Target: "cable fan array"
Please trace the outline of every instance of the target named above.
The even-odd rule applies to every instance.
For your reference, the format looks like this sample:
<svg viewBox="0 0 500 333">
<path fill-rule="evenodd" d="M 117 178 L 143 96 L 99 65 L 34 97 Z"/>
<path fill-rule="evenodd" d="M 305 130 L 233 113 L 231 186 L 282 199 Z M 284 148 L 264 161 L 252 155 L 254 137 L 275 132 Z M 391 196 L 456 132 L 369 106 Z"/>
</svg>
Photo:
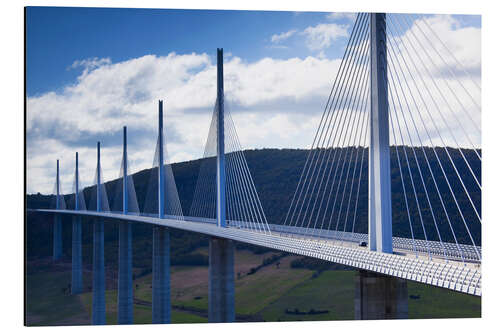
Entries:
<svg viewBox="0 0 500 333">
<path fill-rule="evenodd" d="M 404 193 L 406 212 L 413 242 L 415 243 L 415 229 L 420 230 L 420 238 L 439 241 L 442 253 L 446 258 L 459 256 L 463 262 L 464 256 L 462 244 L 471 244 L 478 259 L 482 259 L 478 246 L 480 242 L 481 162 L 481 150 L 477 148 L 481 139 L 480 123 L 480 87 L 453 55 L 434 31 L 428 19 L 421 16 L 387 15 L 387 31 L 388 93 L 392 142 L 395 147 L 400 180 Z M 447 242 L 456 244 L 452 252 Z M 428 257 L 432 256 L 427 245 Z M 449 52 L 445 56 L 440 50 Z M 452 60 L 455 66 L 449 65 Z"/>
<path fill-rule="evenodd" d="M 50 208 L 53 209 L 59 209 L 63 210 L 66 209 L 66 204 L 62 190 L 62 187 L 60 182 L 58 178 L 58 174 L 56 172 L 56 177 L 53 188 L 51 198 Z M 57 168 L 59 168 L 59 160 L 57 163 Z"/>
<path fill-rule="evenodd" d="M 96 169 L 92 185 L 89 190 L 90 190 L 90 199 L 88 207 L 88 210 L 95 211 L 109 212 L 110 210 L 105 182 L 102 180 L 104 179 L 102 171 L 102 168 L 99 164 Z M 97 205 L 99 196 L 100 208 L 98 209 Z M 101 180 L 98 183 L 98 178 Z"/>
<path fill-rule="evenodd" d="M 127 214 L 139 215 L 140 213 L 133 176 L 130 172 L 130 164 L 126 150 L 125 148 L 122 155 L 119 177 L 115 182 L 114 186 L 114 196 L 111 210 L 114 212 L 119 212 Z M 126 127 L 124 127 L 124 146 L 126 143 Z M 127 176 L 123 177 L 126 172 Z"/>
<path fill-rule="evenodd" d="M 387 83 L 384 87 L 388 98 L 391 165 L 392 212 L 394 246 L 413 252 L 415 256 L 441 256 L 446 259 L 481 260 L 481 114 L 479 75 L 462 64 L 434 29 L 436 17 L 417 15 L 388 14 L 386 18 L 386 46 Z M 350 244 L 367 239 L 368 221 L 368 170 L 370 127 L 370 13 L 359 13 L 356 18 L 348 43 L 295 191 L 282 226 L 270 225 L 277 231 L 284 231 L 288 235 L 304 236 Z M 171 165 L 167 162 L 160 165 L 160 153 L 168 160 L 164 135 L 159 135 L 142 212 L 138 204 L 133 178 L 128 171 L 124 180 L 127 155 L 123 154 L 119 179 L 108 185 L 113 189 L 112 212 L 123 212 L 126 200 L 126 213 L 159 216 L 159 192 L 164 193 L 164 218 L 215 223 L 217 206 L 217 131 L 219 119 L 218 103 L 215 103 L 189 215 L 184 217 Z M 265 234 L 271 232 L 237 134 L 228 103 L 224 107 L 226 209 L 227 225 Z M 90 197 L 89 210 L 97 210 L 97 195 L 103 211 L 111 211 L 100 167 L 96 170 L 93 186 L 84 191 L 79 178 L 77 154 L 73 190 L 68 203 L 68 209 L 86 210 L 85 197 Z M 51 206 L 66 209 L 64 197 L 56 195 Z M 54 194 L 60 193 L 60 183 L 56 180 Z M 97 188 L 98 174 L 101 186 Z M 161 180 L 159 170 L 164 170 Z"/>
<path fill-rule="evenodd" d="M 226 215 L 228 225 L 259 232 L 270 233 L 269 226 L 247 163 L 243 152 L 228 105 L 225 103 L 224 116 L 226 189 Z M 195 219 L 215 222 L 216 217 L 217 183 L 216 175 L 217 163 L 217 149 L 218 103 L 215 103 L 209 132 L 205 146 L 203 158 L 200 162 L 200 168 L 189 216 Z"/>
<path fill-rule="evenodd" d="M 179 220 L 184 220 L 184 216 L 178 194 L 177 188 L 171 166 L 168 162 L 168 156 L 165 136 L 162 135 L 163 139 L 164 162 L 162 168 L 163 166 L 164 177 L 161 185 L 164 187 L 164 217 Z M 158 136 L 153 163 L 148 184 L 146 197 L 144 204 L 143 214 L 157 217 L 159 210 L 159 199 L 158 190 L 159 182 L 160 140 L 160 136 Z"/>
<path fill-rule="evenodd" d="M 425 252 L 430 259 L 435 252 L 447 258 L 470 259 L 470 253 L 465 253 L 470 246 L 473 250 L 475 259 L 480 260 L 481 189 L 480 110 L 480 86 L 473 77 L 432 29 L 433 18 L 391 14 L 386 16 L 387 80 L 387 92 L 389 107 L 392 181 L 393 230 L 397 236 L 411 238 L 411 247 L 416 256 Z M 370 37 L 369 32 L 370 14 L 362 13 L 357 16 L 345 53 L 285 219 L 284 224 L 297 233 L 333 238 L 342 242 L 359 240 L 359 233 L 367 233 L 368 217 L 368 148 L 370 97 Z M 402 228 L 405 220 L 408 228 Z"/>
<path fill-rule="evenodd" d="M 367 178 L 367 135 L 368 131 L 370 62 L 369 53 L 369 14 L 358 15 L 336 78 L 331 91 L 295 192 L 285 219 L 284 224 L 296 229 L 305 228 L 314 230 L 313 235 L 319 237 L 326 237 L 330 230 L 337 232 L 355 231 L 355 222 L 359 219 L 366 219 L 368 211 L 359 209 L 359 202 L 367 199 L 366 188 L 361 188 L 363 177 Z"/>
<path fill-rule="evenodd" d="M 93 185 L 84 189 L 79 178 L 78 166 L 75 170 L 75 179 L 73 183 L 73 193 L 78 192 L 76 195 L 70 195 L 68 209 L 75 209 L 75 198 L 78 198 L 78 210 L 97 210 L 97 200 L 98 194 L 100 199 L 101 211 L 106 212 L 123 213 L 137 215 L 144 215 L 158 217 L 158 203 L 159 197 L 158 193 L 159 147 L 159 141 L 157 140 L 153 168 L 151 169 L 142 214 L 140 211 L 137 198 L 133 176 L 129 171 L 130 167 L 126 153 L 123 154 L 121 164 L 119 178 L 106 184 L 103 175 L 102 168 L 98 166 L 95 173 Z M 165 196 L 164 201 L 165 213 L 164 218 L 183 220 L 183 214 L 171 166 L 168 162 L 163 164 L 164 174 L 164 179 L 163 183 Z M 63 194 L 59 195 L 59 209 L 65 209 L 65 202 Z M 111 210 L 108 202 L 107 187 L 111 188 L 113 195 L 111 205 Z M 164 140 L 164 151 L 165 161 L 168 161 L 168 155 L 166 151 L 166 145 Z M 124 177 L 125 164 L 127 167 L 127 178 Z M 87 208 L 85 197 L 89 198 L 89 204 Z M 126 200 L 126 213 L 124 210 L 124 200 Z M 98 186 L 98 175 L 100 178 L 100 186 Z M 78 191 L 76 191 L 76 184 L 78 184 Z M 127 191 L 125 197 L 123 190 Z M 124 187 L 124 180 L 127 181 Z"/>
<path fill-rule="evenodd" d="M 76 153 L 76 165 L 75 170 L 72 187 L 72 193 L 69 198 L 67 209 L 74 210 L 86 210 L 86 202 L 84 193 L 84 189 L 82 185 L 79 173 L 78 164 L 78 153 Z"/>
</svg>

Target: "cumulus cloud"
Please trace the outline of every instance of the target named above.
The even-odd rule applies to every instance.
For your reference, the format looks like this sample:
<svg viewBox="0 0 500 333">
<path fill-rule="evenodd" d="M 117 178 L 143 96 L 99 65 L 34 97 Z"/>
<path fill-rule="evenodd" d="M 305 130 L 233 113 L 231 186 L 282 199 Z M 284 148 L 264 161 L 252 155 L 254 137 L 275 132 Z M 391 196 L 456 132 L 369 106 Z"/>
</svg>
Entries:
<svg viewBox="0 0 500 333">
<path fill-rule="evenodd" d="M 279 43 L 289 38 L 294 35 L 297 31 L 296 29 L 292 29 L 294 30 L 289 30 L 289 31 L 278 34 L 275 34 L 271 36 L 271 42 L 274 43 Z"/>
<path fill-rule="evenodd" d="M 348 25 L 341 25 L 334 23 L 324 23 L 314 26 L 310 26 L 299 32 L 296 28 L 282 33 L 272 35 L 270 39 L 272 43 L 271 48 L 286 48 L 282 43 L 294 35 L 298 34 L 305 37 L 305 45 L 312 51 L 320 51 L 331 46 L 332 42 L 340 38 L 348 36 Z"/>
<path fill-rule="evenodd" d="M 89 185 L 94 177 L 96 159 L 95 141 L 102 140 L 102 160 L 105 179 L 116 178 L 120 169 L 122 126 L 129 125 L 129 156 L 132 172 L 151 167 L 155 150 L 158 100 L 163 98 L 169 159 L 174 162 L 202 157 L 216 95 L 216 65 L 208 54 L 201 53 L 181 54 L 171 53 L 165 56 L 149 55 L 114 63 L 109 59 L 90 59 L 75 61 L 73 67 L 82 71 L 72 84 L 27 99 L 27 184 L 29 193 L 38 192 L 49 193 L 53 188 L 55 173 L 55 159 L 60 158 L 63 192 L 71 192 L 74 169 L 74 151 L 80 154 L 80 171 L 83 184 Z M 243 148 L 278 147 L 296 147 L 305 148 L 310 145 L 342 59 L 329 59 L 320 51 L 339 37 L 347 34 L 343 27 L 321 24 L 304 30 L 320 56 L 301 58 L 277 59 L 267 57 L 251 63 L 226 53 L 224 70 L 227 108 L 232 114 Z M 461 26 L 450 17 L 438 16 L 427 19 L 428 24 L 439 33 L 461 63 L 465 64 L 480 81 L 480 29 Z M 402 38 L 411 38 L 411 29 L 417 29 L 414 23 Z M 448 79 L 443 72 L 439 80 Z M 471 43 L 479 47 L 470 48 Z M 453 59 L 446 59 L 451 65 Z"/>
<path fill-rule="evenodd" d="M 216 66 L 207 54 L 178 54 L 172 53 L 166 56 L 149 55 L 116 63 L 102 61 L 93 68 L 85 67 L 74 84 L 67 86 L 59 92 L 50 92 L 27 99 L 27 122 L 29 171 L 28 176 L 28 191 L 51 191 L 52 165 L 56 158 L 64 158 L 63 164 L 72 171 L 74 152 L 78 149 L 82 163 L 81 175 L 84 183 L 91 181 L 95 168 L 95 140 L 102 139 L 103 163 L 109 156 L 104 151 L 111 153 L 108 169 L 103 165 L 104 174 L 113 178 L 119 170 L 120 138 L 123 125 L 129 125 L 129 156 L 134 167 L 138 169 L 151 167 L 155 144 L 157 120 L 157 100 L 163 99 L 169 152 L 172 162 L 201 157 L 216 93 Z M 301 114 L 299 118 L 320 112 L 334 76 L 340 63 L 340 59 L 320 59 L 312 57 L 281 60 L 265 58 L 250 64 L 237 57 L 228 57 L 225 64 L 225 88 L 237 125 L 254 126 L 251 131 L 254 141 L 242 133 L 242 143 L 246 147 L 279 146 L 286 145 L 286 141 L 272 143 L 272 126 L 278 126 L 277 121 L 265 121 L 262 127 L 258 119 L 265 112 L 272 114 L 275 119 L 280 114 L 291 122 L 295 114 Z M 66 182 L 66 191 L 70 190 L 71 182 Z M 93 161 L 88 166 L 83 161 Z M 134 151 L 142 153 L 134 156 Z"/>
<path fill-rule="evenodd" d="M 422 137 L 423 145 L 447 145 L 479 148 L 481 144 L 481 103 L 481 91 L 475 83 L 481 83 L 480 68 L 481 51 L 480 42 L 480 28 L 462 27 L 459 22 L 450 16 L 435 16 L 427 18 L 420 18 L 411 22 L 401 15 L 390 15 L 387 20 L 390 39 L 388 49 L 388 64 L 390 69 L 389 82 L 392 87 L 395 109 L 406 109 L 408 104 L 414 112 L 415 124 L 409 123 L 410 127 L 415 126 Z M 406 143 L 410 142 L 412 135 L 415 145 L 421 139 L 414 135 L 413 129 L 411 135 L 407 134 L 402 138 Z"/>
<path fill-rule="evenodd" d="M 320 50 L 330 47 L 333 42 L 338 39 L 342 37 L 348 37 L 348 25 L 341 25 L 333 23 L 327 24 L 323 23 L 315 26 L 311 26 L 306 28 L 302 33 L 306 36 L 306 44 L 309 49 L 313 51 Z"/>
<path fill-rule="evenodd" d="M 89 70 L 91 70 L 98 67 L 112 63 L 110 58 L 102 58 L 92 57 L 94 58 L 90 58 L 82 60 L 75 60 L 71 66 L 67 68 L 69 69 L 74 69 L 82 67 L 84 68 L 84 70 L 82 74 L 87 74 Z"/>
</svg>

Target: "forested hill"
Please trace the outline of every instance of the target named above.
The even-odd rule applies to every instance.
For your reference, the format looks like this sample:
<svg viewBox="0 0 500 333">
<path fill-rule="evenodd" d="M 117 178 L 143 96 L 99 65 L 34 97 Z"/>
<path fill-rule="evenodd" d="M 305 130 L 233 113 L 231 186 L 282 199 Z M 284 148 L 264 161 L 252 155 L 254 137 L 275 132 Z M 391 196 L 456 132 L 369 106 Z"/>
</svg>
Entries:
<svg viewBox="0 0 500 333">
<path fill-rule="evenodd" d="M 281 224 L 284 220 L 303 168 L 309 151 L 296 149 L 263 149 L 243 151 L 269 223 Z M 421 204 L 423 221 L 418 216 L 416 202 L 410 189 L 411 180 L 405 171 L 405 183 L 412 215 L 415 237 L 424 239 L 422 221 L 430 239 L 437 239 L 436 228 L 430 212 L 420 179 L 419 172 L 411 149 L 407 148 L 410 165 Z M 391 147 L 391 162 L 393 214 L 393 234 L 397 236 L 411 237 L 395 147 Z M 455 173 L 444 148 L 436 148 L 437 153 L 447 174 L 451 187 L 469 228 L 478 245 L 481 241 L 481 225 L 477 219 L 458 177 L 451 175 Z M 440 166 L 431 148 L 425 148 L 427 156 L 449 214 L 452 225 L 461 243 L 471 243 L 462 219 L 443 175 L 440 171 Z M 201 160 L 193 160 L 172 165 L 184 214 L 188 215 L 195 188 Z M 448 147 L 449 153 L 454 161 L 456 167 L 463 176 L 462 180 L 481 215 L 481 191 L 471 176 L 459 150 Z M 367 188 L 368 184 L 367 167 L 367 157 L 363 163 L 364 172 L 361 177 L 359 205 L 355 232 L 367 232 Z M 440 201 L 421 149 L 415 149 L 426 185 L 432 205 L 439 208 Z M 151 169 L 147 169 L 133 175 L 140 209 L 144 205 Z M 443 209 L 435 209 L 435 217 L 443 240 L 454 242 Z M 37 195 L 28 195 L 27 204 L 29 208 L 50 207 L 51 196 Z M 480 182 L 481 176 L 481 164 L 473 150 L 461 149 Z M 115 182 L 106 183 L 109 200 L 113 197 Z M 398 147 L 403 170 L 407 170 L 407 166 L 403 153 L 403 147 Z M 85 192 L 86 200 L 90 199 L 88 188 Z M 70 202 L 70 196 L 66 196 L 66 202 Z M 345 180 L 338 178 L 341 183 Z"/>
</svg>

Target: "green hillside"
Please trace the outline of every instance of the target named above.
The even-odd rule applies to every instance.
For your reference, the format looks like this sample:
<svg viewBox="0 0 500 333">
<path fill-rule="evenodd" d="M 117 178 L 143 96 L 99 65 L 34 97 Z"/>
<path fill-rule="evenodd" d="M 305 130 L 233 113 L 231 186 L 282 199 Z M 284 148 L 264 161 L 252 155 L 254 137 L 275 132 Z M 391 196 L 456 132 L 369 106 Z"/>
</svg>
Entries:
<svg viewBox="0 0 500 333">
<path fill-rule="evenodd" d="M 237 319 L 243 321 L 317 320 L 353 319 L 354 272 L 341 265 L 290 256 L 247 244 L 237 243 L 236 270 L 236 305 Z M 27 212 L 26 227 L 27 318 L 33 325 L 88 324 L 91 295 L 90 283 L 92 260 L 92 223 L 84 223 L 82 234 L 85 293 L 79 296 L 66 295 L 63 291 L 70 281 L 71 249 L 71 219 L 63 216 L 63 259 L 55 264 L 51 262 L 53 219 L 50 215 Z M 175 322 L 206 322 L 208 276 L 207 237 L 200 234 L 171 229 L 172 297 L 173 310 L 171 319 Z M 263 149 L 244 152 L 265 212 L 270 223 L 282 224 L 309 151 L 286 149 Z M 482 299 L 415 283 L 409 283 L 409 304 L 411 318 L 456 317 L 480 317 Z M 138 286 L 135 292 L 135 318 L 138 323 L 150 322 L 152 230 L 149 225 L 135 224 L 133 228 L 133 256 L 134 280 Z M 116 322 L 116 284 L 118 249 L 118 221 L 106 221 L 105 226 L 105 254 L 107 281 L 108 323 Z M 189 212 L 201 160 L 172 164 L 183 210 Z M 397 164 L 392 163 L 393 234 L 397 236 L 409 237 L 408 223 L 403 206 L 402 190 Z M 151 169 L 147 169 L 133 175 L 140 208 L 144 205 Z M 26 196 L 28 208 L 49 208 L 54 198 L 48 195 L 35 194 Z M 481 224 L 474 222 L 473 210 L 467 209 L 463 211 L 477 244 L 481 243 Z M 356 232 L 366 232 L 367 222 L 366 197 L 361 197 Z M 456 211 L 450 211 L 459 240 L 468 243 L 467 235 Z M 480 208 L 481 194 L 479 189 L 474 190 L 473 179 L 465 179 L 472 198 Z M 449 177 L 459 203 L 466 203 L 468 199 L 459 189 L 459 180 Z M 458 151 L 450 148 L 450 152 L 459 170 L 467 170 Z M 105 184 L 111 205 L 117 182 L 111 181 Z M 261 265 L 274 255 L 280 257 L 281 266 Z M 436 239 L 431 219 L 425 221 L 431 239 Z M 442 197 L 449 206 L 453 204 L 451 195 L 443 192 Z M 480 162 L 475 162 L 470 165 L 480 175 Z M 452 237 L 443 227 L 442 238 L 448 240 Z M 361 180 L 361 187 L 367 187 L 368 180 L 365 174 Z M 436 181 L 442 185 L 445 180 L 443 176 L 436 175 Z M 445 220 L 442 214 L 437 214 L 441 228 Z M 436 193 L 429 193 L 433 203 L 438 200 Z M 87 188 L 84 192 L 88 203 L 91 188 Z M 474 152 L 464 149 L 465 156 L 471 157 Z M 430 158 L 430 164 L 435 168 L 438 160 Z M 444 161 L 444 149 L 439 148 L 438 152 Z M 409 167 L 417 173 L 414 160 Z M 445 164 L 445 169 L 451 173 L 452 166 Z M 71 196 L 67 195 L 66 201 L 71 207 Z M 393 162 L 397 160 L 392 149 Z M 432 185 L 427 177 L 428 187 Z M 424 156 L 417 154 L 419 160 Z M 433 156 L 429 149 L 428 156 Z"/>
</svg>

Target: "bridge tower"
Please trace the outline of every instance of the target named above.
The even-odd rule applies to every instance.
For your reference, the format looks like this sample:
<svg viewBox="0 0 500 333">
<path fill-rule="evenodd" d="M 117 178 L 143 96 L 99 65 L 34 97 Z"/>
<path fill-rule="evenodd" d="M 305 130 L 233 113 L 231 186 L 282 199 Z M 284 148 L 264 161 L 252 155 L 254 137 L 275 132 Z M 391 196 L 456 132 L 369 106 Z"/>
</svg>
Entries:
<svg viewBox="0 0 500 333">
<path fill-rule="evenodd" d="M 71 292 L 73 294 L 79 294 L 83 291 L 82 280 L 82 220 L 81 216 L 74 216 L 72 224 L 72 269 Z M 78 152 L 76 152 L 75 159 L 75 210 L 80 210 L 79 178 L 78 159 Z"/>
<path fill-rule="evenodd" d="M 61 216 L 58 214 L 54 214 L 53 242 L 53 260 L 55 261 L 60 259 L 62 254 L 62 233 Z M 56 181 L 56 205 L 55 209 L 57 210 L 63 208 L 60 204 L 60 188 L 59 165 L 59 160 L 57 160 Z"/>
<path fill-rule="evenodd" d="M 386 32 L 385 13 L 371 13 L 370 18 L 370 36 L 371 96 L 370 129 L 369 164 L 369 244 L 370 250 L 379 252 L 392 253 L 392 217 L 390 163 L 389 132 L 389 118 L 388 105 Z"/>
<path fill-rule="evenodd" d="M 92 309 L 92 325 L 103 325 L 106 323 L 105 308 L 105 278 L 104 255 L 104 226 L 102 218 L 98 218 L 94 221 L 93 240 L 93 286 Z M 100 151 L 100 142 L 97 142 L 97 182 L 96 186 L 97 200 L 97 212 L 102 212 L 102 190 L 101 185 L 102 181 L 101 176 Z"/>
<path fill-rule="evenodd" d="M 232 322 L 235 320 L 234 299 L 234 244 L 232 240 L 214 237 L 210 237 L 209 246 L 209 322 Z M 223 49 L 217 49 L 217 159 L 217 225 L 220 227 L 226 227 L 226 200 L 225 173 L 224 106 L 223 63 Z"/>
<path fill-rule="evenodd" d="M 170 323 L 170 240 L 169 231 L 166 227 L 160 226 L 153 226 L 153 253 L 152 264 L 153 268 L 152 303 L 152 323 Z M 159 100 L 159 106 L 158 153 L 158 216 L 160 219 L 164 218 L 165 210 L 165 189 L 163 133 L 163 101 Z"/>
<path fill-rule="evenodd" d="M 371 99 L 370 122 L 369 171 L 369 250 L 392 254 L 392 215 L 390 161 L 389 132 L 388 88 L 387 73 L 386 20 L 385 13 L 370 13 L 370 65 Z M 361 269 L 356 276 L 355 309 L 355 319 L 385 319 L 408 318 L 408 298 L 406 281 L 397 278 L 370 272 Z"/>
<path fill-rule="evenodd" d="M 132 223 L 125 221 L 119 221 L 119 263 L 118 280 L 118 324 L 133 324 L 133 297 L 132 274 Z M 127 128 L 125 125 L 123 128 L 123 208 L 123 214 L 128 214 L 128 180 L 127 147 Z"/>
<path fill-rule="evenodd" d="M 216 105 L 217 111 L 217 225 L 220 227 L 226 227 L 226 196 L 225 161 L 224 114 L 224 91 L 223 68 L 223 49 L 217 49 L 217 107 Z"/>
</svg>

